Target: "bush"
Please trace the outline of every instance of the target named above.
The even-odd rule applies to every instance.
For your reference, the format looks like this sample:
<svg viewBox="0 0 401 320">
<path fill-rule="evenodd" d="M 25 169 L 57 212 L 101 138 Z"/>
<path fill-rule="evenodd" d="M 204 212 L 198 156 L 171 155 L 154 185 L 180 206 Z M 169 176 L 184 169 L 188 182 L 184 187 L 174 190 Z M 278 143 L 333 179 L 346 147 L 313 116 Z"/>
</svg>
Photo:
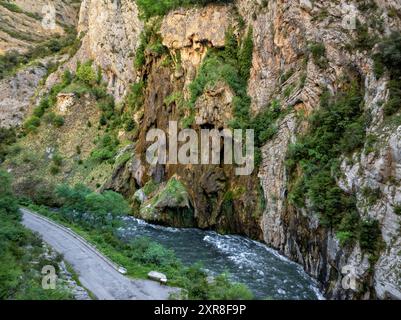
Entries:
<svg viewBox="0 0 401 320">
<path fill-rule="evenodd" d="M 227 274 L 223 274 L 216 277 L 210 282 L 208 282 L 206 273 L 202 269 L 201 264 L 196 264 L 185 270 L 184 287 L 188 292 L 188 299 L 207 300 L 249 300 L 253 298 L 253 295 L 245 285 L 230 282 Z"/>
<path fill-rule="evenodd" d="M 240 49 L 238 53 L 238 57 L 239 67 L 240 76 L 247 81 L 249 80 L 251 67 L 252 67 L 253 49 L 254 48 L 253 41 L 253 29 L 249 28 L 247 35 L 244 40 Z"/>
<path fill-rule="evenodd" d="M 389 73 L 390 81 L 388 85 L 388 89 L 390 92 L 390 98 L 384 106 L 384 111 L 386 116 L 390 116 L 398 112 L 401 108 L 401 32 L 393 32 L 390 36 L 383 39 L 378 45 L 378 51 L 373 55 L 374 63 L 374 69 L 377 77 L 381 77 L 386 70 Z"/>
<path fill-rule="evenodd" d="M 28 133 L 33 132 L 35 132 L 38 127 L 39 127 L 41 122 L 40 120 L 41 119 L 36 116 L 30 116 L 25 122 L 23 126 L 24 130 Z"/>
<path fill-rule="evenodd" d="M 277 133 L 277 128 L 275 124 L 281 112 L 281 108 L 278 101 L 274 100 L 270 106 L 253 118 L 251 122 L 251 126 L 255 131 L 255 137 L 256 139 L 255 144 L 257 147 L 261 147 L 270 139 Z"/>
<path fill-rule="evenodd" d="M 111 191 L 107 191 L 100 193 L 93 192 L 88 188 L 81 184 L 79 184 L 72 187 L 65 185 L 61 185 L 56 188 L 56 196 L 60 198 L 62 207 L 81 212 L 87 212 L 95 214 L 105 214 L 109 213 L 114 216 L 127 215 L 130 211 L 129 205 L 120 194 Z"/>
<path fill-rule="evenodd" d="M 16 142 L 16 133 L 14 129 L 12 129 L 0 128 L 0 163 L 4 160 L 8 153 L 10 153 L 10 146 Z"/>
<path fill-rule="evenodd" d="M 2 170 L 0 170 L 0 215 L 8 215 L 17 218 L 21 215 L 18 212 L 18 204 L 12 192 L 11 187 L 11 178 L 9 174 Z"/>
<path fill-rule="evenodd" d="M 96 162 L 100 162 L 112 160 L 115 157 L 119 143 L 118 139 L 113 135 L 109 134 L 105 134 L 104 136 L 99 139 L 96 143 L 96 148 L 92 151 L 91 155 L 91 159 Z"/>
<path fill-rule="evenodd" d="M 310 43 L 309 50 L 311 52 L 314 63 L 321 68 L 325 69 L 328 65 L 328 61 L 326 57 L 326 49 L 324 44 L 315 42 L 311 44 Z"/>
<path fill-rule="evenodd" d="M 148 241 L 148 245 L 144 251 L 141 257 L 141 262 L 148 264 L 153 264 L 157 266 L 169 266 L 177 264 L 177 260 L 173 251 L 165 248 L 159 244 L 152 242 Z M 135 246 L 135 242 L 133 245 Z"/>
<path fill-rule="evenodd" d="M 97 79 L 98 79 L 97 75 L 93 69 L 92 65 L 93 63 L 92 61 L 88 61 L 88 62 L 81 64 L 80 63 L 77 67 L 76 76 L 79 81 L 88 85 L 94 85 L 97 83 Z"/>
<path fill-rule="evenodd" d="M 54 261 L 43 260 L 44 251 L 41 239 L 34 235 L 22 226 L 21 221 L 21 215 L 18 210 L 19 206 L 17 201 L 11 190 L 11 179 L 8 174 L 0 170 L 0 300 L 28 299 L 66 299 L 70 298 L 69 293 L 60 289 L 50 292 L 43 290 L 41 286 L 41 276 L 40 272 L 44 262 L 54 264 Z M 39 261 L 39 264 L 33 264 L 34 261 Z"/>
<path fill-rule="evenodd" d="M 20 53 L 14 50 L 6 52 L 6 54 L 0 56 L 0 80 L 7 76 L 12 75 L 15 70 L 19 67 L 37 59 L 45 57 L 54 54 L 58 52 L 62 52 L 72 45 L 75 41 L 76 37 L 76 31 L 72 28 L 67 30 L 66 36 L 53 39 L 46 41 L 35 46 L 31 48 L 28 52 L 24 53 Z M 23 38 L 25 39 L 24 35 L 20 33 L 21 34 L 15 34 L 16 37 Z M 3 1 L 2 0 L 1 4 L 7 3 L 11 5 L 13 4 Z M 24 12 L 25 15 L 30 13 Z M 48 72 L 52 70 L 49 68 Z"/>
<path fill-rule="evenodd" d="M 394 213 L 397 215 L 401 216 L 401 203 L 397 204 L 394 206 Z"/>
<path fill-rule="evenodd" d="M 51 112 L 45 115 L 44 115 L 43 119 L 46 123 L 54 125 L 57 128 L 59 128 L 63 126 L 64 124 L 64 119 L 61 115 L 57 115 L 53 112 Z"/>
<path fill-rule="evenodd" d="M 376 254 L 378 249 L 379 249 L 381 237 L 381 232 L 379 222 L 376 220 L 366 220 L 362 222 L 359 240 L 362 251 L 373 255 Z"/>
<path fill-rule="evenodd" d="M 232 284 L 229 280 L 228 276 L 225 274 L 223 274 L 218 276 L 214 279 L 213 283 L 209 285 L 208 294 L 210 300 L 249 300 L 253 299 L 253 295 L 245 285 L 240 284 L 236 283 Z"/>
<path fill-rule="evenodd" d="M 341 247 L 342 246 L 344 246 L 349 243 L 352 238 L 353 238 L 353 234 L 351 232 L 347 231 L 341 231 L 336 233 L 336 237 L 339 239 Z"/>
</svg>

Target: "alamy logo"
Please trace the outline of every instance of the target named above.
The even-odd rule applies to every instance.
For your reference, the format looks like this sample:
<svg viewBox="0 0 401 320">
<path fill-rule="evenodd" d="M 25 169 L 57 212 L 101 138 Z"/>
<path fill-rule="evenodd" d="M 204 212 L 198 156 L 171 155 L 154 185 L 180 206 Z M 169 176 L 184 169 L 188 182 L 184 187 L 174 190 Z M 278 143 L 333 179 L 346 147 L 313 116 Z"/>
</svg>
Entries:
<svg viewBox="0 0 401 320">
<path fill-rule="evenodd" d="M 49 4 L 42 7 L 42 12 L 43 16 L 42 23 L 42 27 L 46 30 L 54 30 L 56 27 L 56 10 L 53 4 Z"/>
<path fill-rule="evenodd" d="M 342 279 L 342 286 L 344 290 L 351 290 L 356 291 L 357 289 L 357 278 L 355 268 L 347 265 L 342 268 L 341 272 L 344 277 Z"/>
<path fill-rule="evenodd" d="M 168 131 L 168 141 L 166 133 L 160 129 L 152 129 L 147 133 L 146 142 L 155 142 L 146 150 L 146 159 L 148 163 L 152 165 L 161 164 L 167 164 L 172 165 L 181 164 L 186 165 L 190 164 L 195 165 L 222 164 L 231 165 L 236 164 L 235 174 L 240 176 L 247 175 L 251 175 L 254 169 L 254 130 L 243 130 L 239 129 L 234 130 L 226 129 L 220 131 L 216 129 L 202 129 L 198 132 L 192 129 L 185 129 L 178 132 L 178 125 L 176 121 L 170 121 Z"/>
<path fill-rule="evenodd" d="M 345 4 L 344 3 L 343 7 L 345 14 L 343 17 L 342 22 L 342 26 L 344 29 L 351 30 L 355 30 L 357 27 L 357 10 L 354 4 L 349 4 L 351 5 Z"/>
<path fill-rule="evenodd" d="M 50 265 L 47 265 L 42 268 L 42 272 L 41 272 L 43 276 L 42 281 L 42 288 L 45 290 L 55 290 L 56 288 L 57 276 L 56 271 L 54 267 Z"/>
</svg>

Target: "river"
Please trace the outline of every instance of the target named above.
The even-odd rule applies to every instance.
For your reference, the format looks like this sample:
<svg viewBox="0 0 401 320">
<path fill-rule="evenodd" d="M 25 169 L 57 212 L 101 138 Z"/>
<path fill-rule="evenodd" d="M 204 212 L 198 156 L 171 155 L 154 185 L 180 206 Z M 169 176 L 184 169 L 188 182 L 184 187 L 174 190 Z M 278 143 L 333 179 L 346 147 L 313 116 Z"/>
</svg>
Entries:
<svg viewBox="0 0 401 320">
<path fill-rule="evenodd" d="M 176 255 L 184 264 L 189 265 L 200 262 L 210 275 L 216 275 L 227 271 L 233 281 L 246 284 L 253 293 L 256 299 L 265 299 L 314 300 L 323 298 L 318 288 L 318 284 L 304 272 L 301 266 L 289 260 L 270 248 L 263 244 L 240 236 L 230 235 L 221 235 L 215 232 L 196 229 L 182 229 L 158 226 L 130 217 L 126 217 L 124 226 L 118 229 L 124 239 L 132 239 L 138 237 L 148 237 L 174 251 Z"/>
</svg>

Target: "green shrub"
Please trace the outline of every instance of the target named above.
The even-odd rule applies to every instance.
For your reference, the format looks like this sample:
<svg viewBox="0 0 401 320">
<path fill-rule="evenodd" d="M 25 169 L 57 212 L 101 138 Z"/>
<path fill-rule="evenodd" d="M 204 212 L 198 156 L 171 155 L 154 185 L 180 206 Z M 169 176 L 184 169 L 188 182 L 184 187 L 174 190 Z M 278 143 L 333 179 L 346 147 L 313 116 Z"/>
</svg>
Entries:
<svg viewBox="0 0 401 320">
<path fill-rule="evenodd" d="M 57 115 L 53 112 L 51 112 L 44 115 L 43 119 L 46 123 L 54 125 L 57 128 L 59 128 L 63 126 L 64 124 L 64 119 L 61 115 Z"/>
<path fill-rule="evenodd" d="M 401 85 L 400 83 L 401 77 L 399 77 L 400 80 L 390 80 L 388 84 L 388 89 L 390 93 L 390 96 L 387 102 L 385 103 L 384 108 L 384 112 L 386 116 L 390 116 L 398 112 L 401 108 Z"/>
<path fill-rule="evenodd" d="M 130 213 L 130 209 L 129 205 L 120 194 L 110 191 L 106 191 L 102 193 L 94 192 L 82 184 L 78 184 L 73 187 L 66 185 L 57 186 L 55 193 L 61 206 L 61 212 L 64 218 L 70 222 L 78 223 L 88 229 L 107 229 L 119 223 L 115 218 Z"/>
<path fill-rule="evenodd" d="M 93 66 L 93 61 L 89 61 L 82 64 L 78 64 L 76 74 L 77 79 L 83 83 L 88 85 L 92 85 L 96 84 L 97 80 L 97 75 L 93 69 L 92 64 Z"/>
<path fill-rule="evenodd" d="M 377 52 L 373 55 L 374 63 L 374 69 L 377 77 L 381 77 L 386 70 L 389 73 L 390 79 L 388 86 L 388 90 L 390 91 L 390 98 L 384 106 L 384 111 L 386 116 L 390 116 L 398 112 L 401 108 L 401 32 L 393 32 L 391 35 L 383 39 L 379 43 Z"/>
<path fill-rule="evenodd" d="M 36 116 L 31 116 L 25 121 L 23 127 L 25 131 L 25 132 L 29 133 L 31 132 L 35 132 L 38 127 L 39 127 L 41 122 L 40 120 L 41 119 Z"/>
<path fill-rule="evenodd" d="M 255 144 L 257 147 L 261 147 L 270 139 L 277 133 L 276 121 L 280 115 L 281 111 L 281 108 L 278 101 L 274 100 L 268 108 L 261 112 L 252 119 L 251 124 L 251 128 L 255 130 Z"/>
<path fill-rule="evenodd" d="M 207 274 L 202 269 L 201 264 L 195 264 L 185 270 L 184 277 L 185 275 L 183 287 L 188 291 L 188 299 L 213 300 L 249 300 L 253 298 L 253 295 L 245 285 L 230 282 L 227 274 L 223 274 L 216 277 L 210 283 L 207 279 Z"/>
<path fill-rule="evenodd" d="M 96 143 L 96 148 L 92 151 L 91 156 L 92 160 L 97 162 L 110 161 L 115 157 L 119 143 L 118 139 L 113 135 L 109 134 L 105 134 L 103 137 L 99 138 L 97 142 Z"/>
<path fill-rule="evenodd" d="M 60 171 L 61 171 L 59 166 L 53 164 L 53 166 L 52 164 L 50 168 L 50 172 L 52 175 L 56 175 L 60 173 Z"/>
<path fill-rule="evenodd" d="M 89 92 L 89 89 L 87 85 L 79 82 L 76 82 L 72 83 L 63 89 L 63 92 L 66 93 L 71 93 L 75 94 L 78 98 Z M 91 92 L 93 92 L 92 90 Z"/>
<path fill-rule="evenodd" d="M 54 118 L 53 122 L 54 126 L 58 128 L 62 127 L 64 124 L 64 118 L 62 116 L 58 115 Z"/>
<path fill-rule="evenodd" d="M 208 292 L 208 296 L 210 300 L 253 300 L 253 295 L 245 285 L 236 283 L 231 283 L 227 275 L 223 274 L 218 276 L 214 279 L 213 283 L 209 285 Z"/>
<path fill-rule="evenodd" d="M 16 142 L 16 138 L 17 138 L 15 129 L 12 128 L 8 129 L 4 128 L 0 128 L 0 164 L 10 152 L 10 146 Z"/>
<path fill-rule="evenodd" d="M 374 32 L 370 31 L 368 26 L 364 24 L 362 24 L 358 19 L 357 21 L 356 28 L 357 34 L 356 38 L 353 42 L 353 48 L 359 49 L 360 50 L 369 51 L 373 48 L 376 43 L 376 36 L 372 33 Z"/>
<path fill-rule="evenodd" d="M 51 293 L 45 290 L 40 286 L 42 277 L 40 272 L 43 266 L 41 258 L 44 252 L 41 240 L 22 226 L 21 221 L 21 215 L 18 209 L 19 207 L 17 200 L 13 194 L 11 188 L 11 179 L 8 174 L 0 170 L 0 300 L 31 299 L 67 299 L 71 296 L 66 292 L 59 289 Z M 34 261 L 39 261 L 38 265 L 31 263 Z"/>
<path fill-rule="evenodd" d="M 129 94 L 127 98 L 127 104 L 130 110 L 134 112 L 140 108 L 141 107 L 142 107 L 144 97 L 143 94 L 144 86 L 145 86 L 143 81 L 138 81 L 140 82 L 134 83 L 131 87 L 131 89 Z"/>
<path fill-rule="evenodd" d="M 397 215 L 401 216 L 401 203 L 397 204 L 394 206 L 394 213 Z"/>
<path fill-rule="evenodd" d="M 365 199 L 368 205 L 371 206 L 372 206 L 377 203 L 378 200 L 382 197 L 382 193 L 380 189 L 381 188 L 372 188 L 367 186 L 363 188 L 362 189 L 362 195 Z"/>
<path fill-rule="evenodd" d="M 242 44 L 238 53 L 239 72 L 241 77 L 246 81 L 248 81 L 250 76 L 250 71 L 252 66 L 253 50 L 254 47 L 253 42 L 253 29 L 249 28 L 247 35 L 244 40 Z"/>
<path fill-rule="evenodd" d="M 55 154 L 52 159 L 52 161 L 55 165 L 60 167 L 61 166 L 62 166 L 63 159 L 62 158 L 59 154 Z"/>
<path fill-rule="evenodd" d="M 35 116 L 39 118 L 41 118 L 44 114 L 46 111 L 50 106 L 49 100 L 47 98 L 43 98 L 39 103 L 39 105 L 34 109 L 33 114 Z"/>
<path fill-rule="evenodd" d="M 55 38 L 44 42 L 32 47 L 25 53 L 20 53 L 14 50 L 6 52 L 6 54 L 0 56 L 0 80 L 7 76 L 11 75 L 21 66 L 25 65 L 34 60 L 48 56 L 67 49 L 67 48 L 73 44 L 76 38 L 76 31 L 72 28 L 67 30 L 66 36 Z M 15 38 L 27 38 L 21 33 L 15 33 Z M 55 70 L 49 66 L 48 73 Z M 26 39 L 30 41 L 32 39 Z M 9 31 L 8 29 L 5 31 Z M 26 12 L 23 13 L 27 14 Z"/>
<path fill-rule="evenodd" d="M 341 246 L 345 246 L 348 242 L 349 244 L 350 239 L 352 239 L 353 235 L 351 232 L 347 231 L 341 231 L 336 233 L 336 237 L 339 239 L 340 243 Z"/>
<path fill-rule="evenodd" d="M 143 263 L 156 265 L 157 266 L 166 266 L 178 264 L 174 252 L 171 250 L 169 250 L 158 244 L 148 240 L 149 245 L 147 247 L 140 258 Z M 135 248 L 135 242 L 134 245 Z"/>
<path fill-rule="evenodd" d="M 318 66 L 323 69 L 327 67 L 328 65 L 328 61 L 326 57 L 326 49 L 324 44 L 322 43 L 315 42 L 309 45 L 309 51 L 311 52 L 314 63 Z"/>
<path fill-rule="evenodd" d="M 376 254 L 379 248 L 381 239 L 381 233 L 379 221 L 370 219 L 372 220 L 368 220 L 362 221 L 360 235 L 359 240 L 362 251 L 373 255 Z"/>
</svg>

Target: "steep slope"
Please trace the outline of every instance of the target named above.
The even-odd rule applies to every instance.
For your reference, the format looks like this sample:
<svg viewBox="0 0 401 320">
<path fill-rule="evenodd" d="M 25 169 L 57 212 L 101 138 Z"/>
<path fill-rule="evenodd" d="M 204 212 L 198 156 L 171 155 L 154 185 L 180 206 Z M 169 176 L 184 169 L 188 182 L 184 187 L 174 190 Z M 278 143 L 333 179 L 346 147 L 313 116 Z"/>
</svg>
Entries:
<svg viewBox="0 0 401 320">
<path fill-rule="evenodd" d="M 77 14 L 79 7 L 80 1 L 66 0 L 68 1 L 56 0 L 51 2 L 42 0 L 37 1 L 31 0 L 20 0 L 12 1 L 4 0 L 0 2 L 0 54 L 15 50 L 21 53 L 26 53 L 32 45 L 34 46 L 57 35 L 61 36 L 65 34 L 64 26 L 73 27 L 77 24 Z M 55 28 L 48 29 L 43 27 L 42 21 L 46 13 L 45 7 L 50 4 L 55 6 L 56 22 Z"/>
<path fill-rule="evenodd" d="M 77 22 L 79 5 L 80 1 L 0 1 L 0 113 L 0 128 L 16 127 L 21 125 L 39 86 L 44 78 L 55 70 L 57 65 L 65 61 L 63 54 L 68 53 L 68 47 L 73 46 L 76 37 L 75 28 Z M 43 23 L 47 11 L 43 10 L 49 5 L 54 5 L 56 22 L 54 28 L 47 28 Z"/>
</svg>

